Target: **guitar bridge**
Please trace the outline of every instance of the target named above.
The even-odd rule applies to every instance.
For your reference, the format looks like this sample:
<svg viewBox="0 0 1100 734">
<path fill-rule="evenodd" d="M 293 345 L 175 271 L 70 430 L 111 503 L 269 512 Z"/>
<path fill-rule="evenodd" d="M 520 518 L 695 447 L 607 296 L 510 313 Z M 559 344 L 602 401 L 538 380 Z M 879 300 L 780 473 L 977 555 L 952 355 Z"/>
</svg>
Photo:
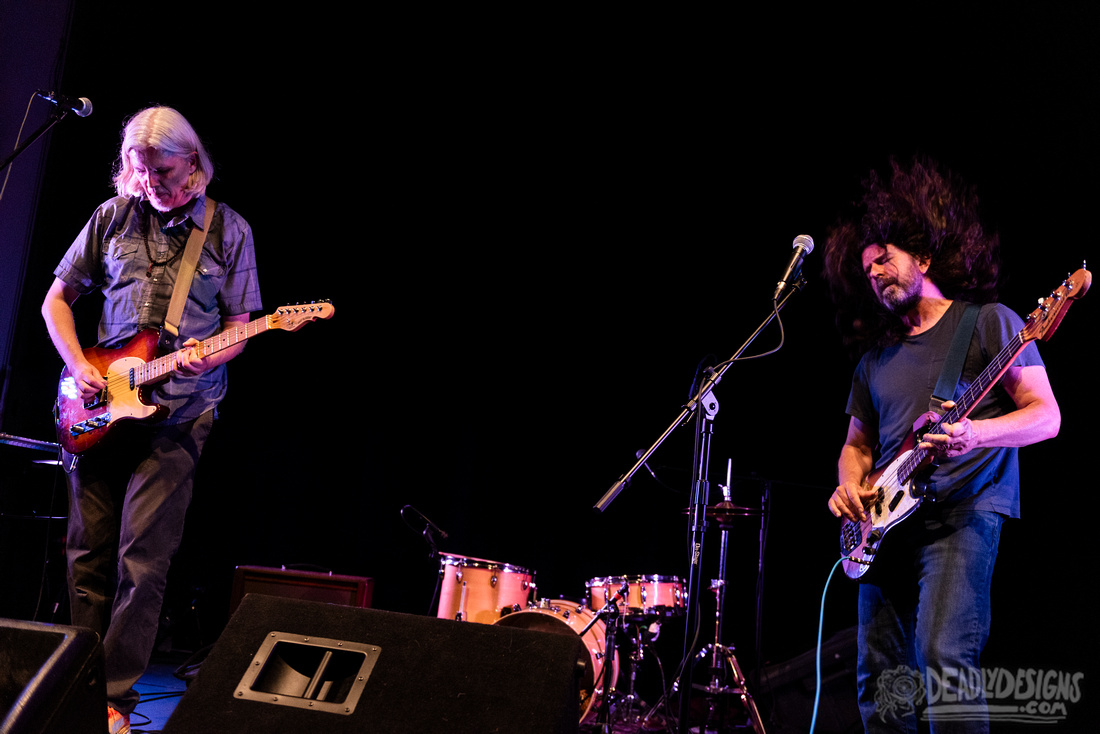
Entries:
<svg viewBox="0 0 1100 734">
<path fill-rule="evenodd" d="M 106 427 L 111 421 L 111 413 L 105 413 L 73 424 L 70 428 L 70 435 L 76 437 L 92 431 Z"/>
<path fill-rule="evenodd" d="M 843 555 L 850 555 L 852 551 L 858 548 L 862 542 L 861 526 L 860 523 L 852 521 L 846 521 L 842 524 L 841 539 L 841 544 Z"/>
</svg>

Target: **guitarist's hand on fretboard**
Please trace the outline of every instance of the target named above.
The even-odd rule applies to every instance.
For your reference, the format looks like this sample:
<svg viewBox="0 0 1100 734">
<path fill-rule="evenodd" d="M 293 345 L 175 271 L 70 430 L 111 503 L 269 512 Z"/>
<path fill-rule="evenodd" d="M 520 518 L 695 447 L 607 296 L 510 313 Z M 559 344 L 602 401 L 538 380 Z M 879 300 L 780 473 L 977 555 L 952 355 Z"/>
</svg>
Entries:
<svg viewBox="0 0 1100 734">
<path fill-rule="evenodd" d="M 934 452 L 940 458 L 952 458 L 964 455 L 979 446 L 978 434 L 973 422 L 964 417 L 955 423 L 947 423 L 940 426 L 944 433 L 929 433 L 922 435 L 918 448 Z M 942 405 L 942 411 L 944 415 L 955 407 L 955 401 L 945 401 Z"/>
<path fill-rule="evenodd" d="M 201 375 L 210 368 L 198 350 L 199 342 L 193 338 L 188 340 L 184 343 L 184 347 L 177 352 L 177 366 L 179 371 L 185 374 L 196 376 Z"/>
</svg>

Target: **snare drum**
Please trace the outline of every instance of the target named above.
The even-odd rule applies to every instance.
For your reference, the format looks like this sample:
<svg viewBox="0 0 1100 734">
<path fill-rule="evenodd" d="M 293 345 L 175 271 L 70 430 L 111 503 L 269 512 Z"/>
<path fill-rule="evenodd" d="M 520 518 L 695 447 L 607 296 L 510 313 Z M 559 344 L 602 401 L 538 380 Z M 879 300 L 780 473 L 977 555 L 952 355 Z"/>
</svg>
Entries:
<svg viewBox="0 0 1100 734">
<path fill-rule="evenodd" d="M 577 601 L 543 599 L 524 611 L 510 613 L 496 621 L 494 625 L 571 635 L 579 635 L 593 620 L 595 613 Z M 610 684 L 613 691 L 619 672 L 617 656 L 612 655 L 610 683 L 602 678 L 607 661 L 605 653 L 606 637 L 606 626 L 602 620 L 597 620 L 581 638 L 587 654 L 578 657 L 578 665 L 583 664 L 584 672 L 580 687 L 579 720 L 583 723 L 596 715 L 605 687 Z"/>
<path fill-rule="evenodd" d="M 625 607 L 626 616 L 666 617 L 682 614 L 685 604 L 685 595 L 682 582 L 678 577 L 672 576 L 648 575 L 650 576 L 614 576 L 593 578 L 585 584 L 588 590 L 588 606 L 597 610 L 602 609 L 615 594 L 626 584 L 627 588 L 626 599 L 619 603 L 621 609 Z"/>
<path fill-rule="evenodd" d="M 456 555 L 441 555 L 439 603 L 437 613 L 437 618 L 492 624 L 500 617 L 503 610 L 525 609 L 535 586 L 535 574 L 526 569 L 508 564 Z"/>
</svg>

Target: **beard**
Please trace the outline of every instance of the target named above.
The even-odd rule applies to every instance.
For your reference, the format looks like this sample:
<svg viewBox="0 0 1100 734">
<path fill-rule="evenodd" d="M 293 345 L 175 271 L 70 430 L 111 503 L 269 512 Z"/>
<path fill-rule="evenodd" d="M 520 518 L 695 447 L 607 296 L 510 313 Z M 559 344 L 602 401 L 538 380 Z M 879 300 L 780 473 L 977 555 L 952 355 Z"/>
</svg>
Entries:
<svg viewBox="0 0 1100 734">
<path fill-rule="evenodd" d="M 919 302 L 921 298 L 921 291 L 917 279 L 899 279 L 887 285 L 879 291 L 879 300 L 891 313 L 901 316 L 913 309 Z"/>
</svg>

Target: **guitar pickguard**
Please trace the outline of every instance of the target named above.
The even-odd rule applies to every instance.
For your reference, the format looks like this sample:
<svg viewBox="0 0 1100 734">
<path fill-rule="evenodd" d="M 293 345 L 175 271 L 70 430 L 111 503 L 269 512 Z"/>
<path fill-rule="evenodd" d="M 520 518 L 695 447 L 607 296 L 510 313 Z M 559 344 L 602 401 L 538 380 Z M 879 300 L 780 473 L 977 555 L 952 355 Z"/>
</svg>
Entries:
<svg viewBox="0 0 1100 734">
<path fill-rule="evenodd" d="M 145 361 L 137 357 L 123 357 L 112 362 L 104 375 L 107 387 L 90 400 L 86 401 L 82 399 L 71 376 L 65 374 L 61 379 L 55 412 L 55 421 L 59 427 L 58 438 L 64 449 L 74 454 L 80 452 L 99 439 L 97 434 L 109 429 L 117 420 L 150 418 L 163 410 L 160 406 L 143 403 L 140 388 L 134 384 L 132 376 L 134 370 L 144 365 Z"/>
<path fill-rule="evenodd" d="M 859 578 L 869 569 L 877 554 L 882 540 L 888 531 L 915 511 L 923 501 L 924 479 L 927 475 L 926 471 L 921 473 L 921 478 L 913 477 L 903 485 L 898 479 L 899 471 L 913 451 L 905 451 L 880 474 L 874 485 L 877 495 L 867 512 L 867 519 L 863 521 L 843 520 L 841 528 L 841 551 L 845 559 L 842 564 L 846 574 L 852 578 Z"/>
</svg>

